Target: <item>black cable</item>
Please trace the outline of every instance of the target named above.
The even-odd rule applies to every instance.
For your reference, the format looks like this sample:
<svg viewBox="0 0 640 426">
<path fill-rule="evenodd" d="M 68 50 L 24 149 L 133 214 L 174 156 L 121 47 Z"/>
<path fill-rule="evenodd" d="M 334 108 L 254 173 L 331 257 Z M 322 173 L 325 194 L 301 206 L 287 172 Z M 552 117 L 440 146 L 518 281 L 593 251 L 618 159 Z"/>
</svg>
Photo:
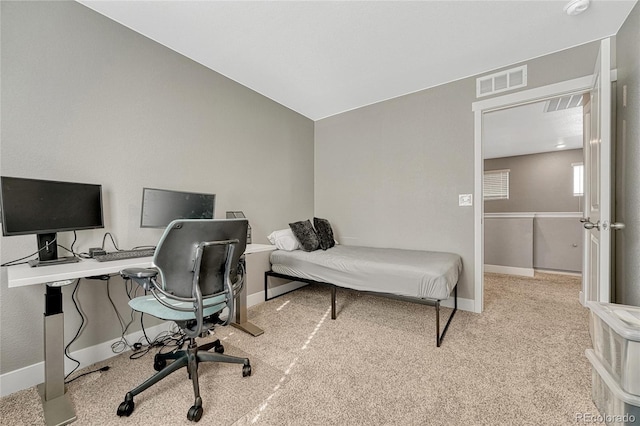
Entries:
<svg viewBox="0 0 640 426">
<path fill-rule="evenodd" d="M 74 238 L 70 247 L 72 248 L 69 251 L 75 256 L 76 254 L 73 248 L 77 240 L 77 234 L 75 230 L 73 232 Z"/>
<path fill-rule="evenodd" d="M 108 366 L 104 366 L 104 367 L 83 373 L 69 380 L 65 381 L 65 384 L 68 384 L 84 376 L 98 372 L 104 372 L 109 370 L 111 368 Z"/>
<path fill-rule="evenodd" d="M 111 296 L 110 291 L 110 282 L 107 278 L 107 296 L 115 312 L 120 324 L 121 328 L 121 337 L 119 341 L 114 342 L 111 346 L 112 352 L 116 353 L 120 353 L 127 349 L 133 349 L 133 346 L 127 341 L 126 337 L 126 333 L 128 329 L 134 320 L 134 311 L 130 309 L 131 315 L 131 319 L 127 324 L 124 319 L 118 310 Z M 125 286 L 126 289 L 126 283 Z"/>
<path fill-rule="evenodd" d="M 72 300 L 77 311 L 81 318 L 81 324 L 72 340 L 65 346 L 64 351 L 65 356 L 69 359 L 77 364 L 70 373 L 65 376 L 65 380 L 78 369 L 81 363 L 69 354 L 69 348 L 77 339 L 81 333 L 83 329 L 85 323 L 85 319 L 84 315 L 81 310 L 76 299 L 77 292 L 79 287 L 80 279 L 77 279 L 76 284 L 72 293 Z"/>
<path fill-rule="evenodd" d="M 159 353 L 167 348 L 171 348 L 170 352 L 180 349 L 185 343 L 186 335 L 180 331 L 175 332 L 164 331 L 159 334 L 152 340 L 148 337 L 144 324 L 144 313 L 140 313 L 140 322 L 143 335 L 140 340 L 132 345 L 125 339 L 126 332 L 134 320 L 135 315 L 135 311 L 131 309 L 131 321 L 125 324 L 123 319 L 111 297 L 109 289 L 109 282 L 107 283 L 108 297 L 121 324 L 122 331 L 121 340 L 112 344 L 112 350 L 116 353 L 123 352 L 127 347 L 134 352 L 130 355 L 130 359 L 138 359 L 150 352 L 152 348 L 159 347 Z M 134 298 L 141 287 L 134 284 L 131 279 L 125 279 L 125 290 L 129 300 Z M 146 340 L 146 344 L 141 342 Z"/>
<path fill-rule="evenodd" d="M 28 258 L 39 254 L 42 250 L 46 249 L 46 246 L 44 246 L 40 248 L 35 252 L 21 258 L 16 259 L 5 263 L 0 265 L 0 267 L 10 266 L 20 264 L 29 263 L 27 262 L 16 263 Z M 50 243 L 56 242 L 57 238 L 57 234 L 56 236 Z"/>
<path fill-rule="evenodd" d="M 121 250 L 117 245 L 112 234 L 108 232 L 104 234 L 101 248 L 104 249 L 105 247 L 105 243 L 107 235 L 108 236 L 110 237 L 112 244 L 117 251 L 119 251 Z"/>
<path fill-rule="evenodd" d="M 140 319 L 141 329 L 146 340 L 149 346 L 153 345 L 152 344 L 147 335 L 145 330 L 143 321 L 144 313 L 141 312 Z"/>
</svg>

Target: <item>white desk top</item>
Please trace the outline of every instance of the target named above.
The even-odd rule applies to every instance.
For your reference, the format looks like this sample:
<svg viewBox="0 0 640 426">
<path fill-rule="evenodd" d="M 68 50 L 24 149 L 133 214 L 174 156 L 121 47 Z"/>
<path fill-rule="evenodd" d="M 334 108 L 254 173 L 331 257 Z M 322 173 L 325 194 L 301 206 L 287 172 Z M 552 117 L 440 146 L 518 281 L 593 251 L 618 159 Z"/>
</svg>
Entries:
<svg viewBox="0 0 640 426">
<path fill-rule="evenodd" d="M 77 263 L 73 263 L 38 267 L 34 267 L 24 264 L 7 267 L 8 283 L 9 288 L 26 286 L 87 277 L 94 276 L 116 274 L 120 272 L 123 268 L 135 267 L 145 268 L 153 266 L 152 257 L 146 257 L 104 262 L 99 262 L 93 259 L 84 259 Z M 262 244 L 250 244 L 246 246 L 245 254 L 275 250 L 275 246 Z"/>
</svg>

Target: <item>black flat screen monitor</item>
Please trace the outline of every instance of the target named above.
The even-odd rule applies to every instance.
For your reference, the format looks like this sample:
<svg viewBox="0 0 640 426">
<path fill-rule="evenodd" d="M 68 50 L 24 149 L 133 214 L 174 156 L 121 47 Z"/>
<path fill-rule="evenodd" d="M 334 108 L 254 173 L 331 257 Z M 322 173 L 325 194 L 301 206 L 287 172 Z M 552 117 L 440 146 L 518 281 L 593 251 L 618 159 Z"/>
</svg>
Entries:
<svg viewBox="0 0 640 426">
<path fill-rule="evenodd" d="M 102 185 L 43 180 L 2 176 L 0 186 L 0 200 L 2 207 L 2 229 L 5 236 L 36 234 L 38 241 L 38 252 L 40 261 L 54 263 L 57 258 L 56 232 L 100 228 L 104 227 L 102 204 Z"/>
<path fill-rule="evenodd" d="M 169 190 L 148 188 L 143 188 L 143 194 L 141 214 L 141 228 L 166 228 L 170 222 L 176 219 L 213 219 L 215 206 L 215 194 L 185 192 Z"/>
</svg>

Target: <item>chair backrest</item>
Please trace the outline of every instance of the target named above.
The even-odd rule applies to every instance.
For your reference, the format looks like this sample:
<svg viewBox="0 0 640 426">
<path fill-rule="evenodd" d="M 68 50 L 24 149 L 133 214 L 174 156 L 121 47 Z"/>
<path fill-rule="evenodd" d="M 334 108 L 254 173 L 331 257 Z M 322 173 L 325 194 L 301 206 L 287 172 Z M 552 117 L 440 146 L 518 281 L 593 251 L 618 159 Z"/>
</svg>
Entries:
<svg viewBox="0 0 640 426">
<path fill-rule="evenodd" d="M 240 242 L 235 246 L 229 274 L 231 281 L 235 282 L 239 272 L 239 261 L 245 250 L 248 224 L 247 219 L 216 219 L 210 220 L 190 219 L 172 221 L 165 230 L 156 249 L 154 256 L 154 263 L 160 272 L 160 277 L 164 291 L 179 297 L 189 298 L 193 295 L 192 291 L 194 270 L 198 245 L 203 242 L 230 240 L 236 240 Z M 224 276 L 227 246 L 214 246 L 205 247 L 201 262 L 199 281 L 200 290 L 203 297 L 221 292 L 224 288 Z"/>
</svg>

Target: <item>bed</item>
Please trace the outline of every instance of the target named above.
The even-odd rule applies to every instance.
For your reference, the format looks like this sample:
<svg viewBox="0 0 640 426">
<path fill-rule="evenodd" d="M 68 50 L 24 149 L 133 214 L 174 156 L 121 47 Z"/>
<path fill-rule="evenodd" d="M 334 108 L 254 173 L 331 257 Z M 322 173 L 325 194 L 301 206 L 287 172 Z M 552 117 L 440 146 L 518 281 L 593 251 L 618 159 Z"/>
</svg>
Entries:
<svg viewBox="0 0 640 426">
<path fill-rule="evenodd" d="M 306 251 L 300 250 L 276 250 L 270 255 L 271 269 L 265 273 L 265 300 L 271 300 L 268 296 L 268 278 L 275 277 L 310 283 L 324 284 L 331 287 L 331 303 L 332 319 L 336 319 L 336 288 L 340 287 L 407 301 L 432 305 L 436 307 L 436 343 L 439 347 L 457 309 L 457 282 L 462 269 L 462 261 L 459 255 L 451 253 L 411 250 L 338 245 L 327 250 Z M 441 301 L 449 298 L 453 290 L 454 296 L 454 307 L 442 332 L 440 332 L 440 307 Z"/>
</svg>

